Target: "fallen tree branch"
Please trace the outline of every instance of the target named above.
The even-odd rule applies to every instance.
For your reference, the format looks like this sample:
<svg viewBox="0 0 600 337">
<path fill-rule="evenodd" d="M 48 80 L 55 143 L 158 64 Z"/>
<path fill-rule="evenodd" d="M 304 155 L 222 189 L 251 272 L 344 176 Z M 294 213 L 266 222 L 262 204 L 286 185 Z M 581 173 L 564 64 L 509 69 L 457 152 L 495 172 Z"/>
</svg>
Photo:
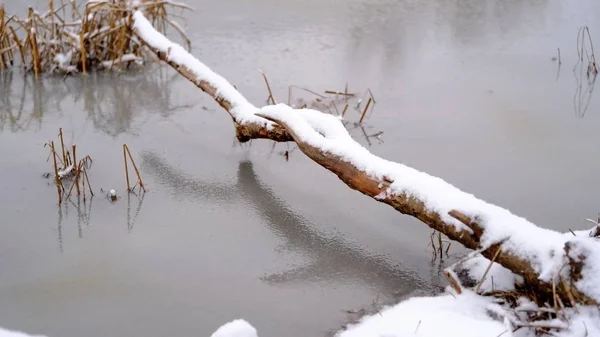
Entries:
<svg viewBox="0 0 600 337">
<path fill-rule="evenodd" d="M 522 276 L 525 282 L 543 296 L 553 297 L 554 291 L 567 304 L 569 298 L 573 298 L 580 304 L 598 305 L 600 301 L 600 288 L 595 287 L 594 275 L 600 275 L 600 245 L 591 242 L 592 238 L 573 238 L 551 230 L 542 229 L 502 208 L 488 203 L 460 190 L 440 179 L 398 163 L 387 161 L 372 154 L 353 139 L 337 117 L 309 109 L 294 109 L 284 104 L 271 105 L 258 109 L 250 103 L 228 82 L 191 55 L 182 47 L 172 42 L 156 31 L 140 12 L 133 14 L 134 32 L 142 42 L 161 59 L 216 100 L 230 115 L 235 124 L 237 137 L 241 142 L 260 137 L 277 141 L 295 141 L 303 153 L 320 165 L 335 174 L 351 188 L 391 206 L 402 213 L 416 218 L 439 232 L 471 249 L 480 250 L 482 255 L 518 275 Z M 554 280 L 560 276 L 566 281 L 553 288 Z M 563 268 L 566 263 L 571 267 L 567 270 Z"/>
<path fill-rule="evenodd" d="M 134 20 L 133 31 L 144 44 L 162 61 L 166 62 L 183 76 L 209 95 L 223 108 L 229 113 L 235 124 L 237 139 L 241 142 L 246 142 L 250 140 L 263 138 L 281 142 L 293 141 L 291 137 L 283 127 L 253 115 L 257 108 L 250 103 L 224 78 L 214 72 L 195 58 L 181 46 L 173 43 L 153 28 L 151 24 L 140 11 L 133 15 Z"/>
</svg>

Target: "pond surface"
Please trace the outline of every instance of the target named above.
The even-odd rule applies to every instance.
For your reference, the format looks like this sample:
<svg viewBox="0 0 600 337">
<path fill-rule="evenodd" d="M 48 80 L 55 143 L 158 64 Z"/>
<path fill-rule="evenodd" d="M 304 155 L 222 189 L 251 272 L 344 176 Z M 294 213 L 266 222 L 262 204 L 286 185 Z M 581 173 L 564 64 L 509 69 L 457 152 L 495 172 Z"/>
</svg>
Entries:
<svg viewBox="0 0 600 337">
<path fill-rule="evenodd" d="M 208 336 L 220 325 L 235 318 L 245 318 L 258 328 L 261 337 L 326 336 L 354 317 L 347 310 L 369 309 L 416 294 L 433 293 L 446 284 L 439 277 L 440 264 L 431 261 L 428 227 L 350 189 L 290 145 L 259 141 L 241 146 L 236 144 L 230 118 L 196 87 L 164 67 L 139 73 L 46 79 L 38 83 L 16 71 L 0 75 L 0 256 L 0 326 L 57 337 L 96 336 Z M 592 94 L 589 103 L 577 93 L 582 81 L 576 77 L 578 29 L 587 23 L 593 38 L 600 35 L 600 2 L 589 0 L 572 3 L 557 0 L 513 1 L 385 1 L 343 0 L 239 1 L 195 1 L 196 11 L 185 15 L 195 55 L 229 80 L 255 104 L 263 104 L 267 93 L 257 68 L 267 72 L 277 99 L 285 100 L 290 84 L 318 91 L 343 89 L 347 82 L 352 92 L 371 88 L 377 102 L 366 124 L 366 134 L 383 131 L 384 144 L 371 140 L 370 149 L 377 154 L 438 176 L 461 188 L 544 226 L 562 231 L 591 227 L 585 220 L 599 212 L 600 132 L 599 97 Z M 76 143 L 79 156 L 92 155 L 91 182 L 97 196 L 56 205 L 56 189 L 41 175 L 52 170 L 43 144 L 56 136 L 62 126 L 67 144 Z M 149 190 L 143 197 L 125 195 L 122 149 L 128 143 Z M 111 204 L 99 190 L 116 189 L 121 199 Z M 8 13 L 25 10 L 19 0 L 6 1 Z M 353 136 L 369 147 L 360 129 L 352 129 Z M 279 153 L 290 149 L 289 162 Z M 349 119 L 358 119 L 360 113 L 351 111 Z M 561 67 L 554 59 L 561 50 Z M 461 253 L 456 244 L 450 251 Z"/>
</svg>

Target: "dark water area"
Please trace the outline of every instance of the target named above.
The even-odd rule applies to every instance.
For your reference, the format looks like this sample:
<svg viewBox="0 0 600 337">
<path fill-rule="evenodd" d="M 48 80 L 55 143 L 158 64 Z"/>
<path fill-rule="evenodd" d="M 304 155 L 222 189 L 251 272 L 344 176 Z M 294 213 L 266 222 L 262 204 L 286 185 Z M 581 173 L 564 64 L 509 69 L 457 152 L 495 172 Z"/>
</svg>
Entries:
<svg viewBox="0 0 600 337">
<path fill-rule="evenodd" d="M 245 318 L 257 328 L 260 336 L 325 336 L 353 318 L 345 312 L 395 302 L 409 295 L 434 293 L 446 284 L 439 276 L 440 264 L 431 262 L 428 227 L 350 189 L 290 145 L 259 141 L 239 146 L 229 117 L 209 97 L 168 68 L 151 67 L 146 71 L 35 80 L 17 70 L 0 75 L 0 253 L 0 326 L 58 337 L 143 335 L 208 336 L 220 325 L 235 318 Z M 374 153 L 441 177 L 462 189 L 517 213 L 544 227 L 565 231 L 590 227 L 585 220 L 600 211 L 599 99 L 593 91 L 589 101 L 577 92 L 589 90 L 585 79 L 578 78 L 576 37 L 580 27 L 587 23 L 595 43 L 600 35 L 600 4 L 592 0 L 569 3 L 557 0 L 521 1 L 259 1 L 197 1 L 191 4 L 197 10 L 185 14 L 193 54 L 231 82 L 257 106 L 268 96 L 258 69 L 266 71 L 278 100 L 286 100 L 289 84 L 318 91 L 371 88 L 377 102 L 364 132 L 383 131 L 383 143 L 368 144 L 359 128 L 350 132 Z M 55 137 L 62 126 L 67 144 L 77 143 L 78 154 L 93 157 L 90 179 L 97 195 L 92 199 L 56 204 L 56 189 L 41 175 L 52 170 L 43 144 Z M 149 191 L 142 197 L 126 195 L 121 149 L 125 142 L 133 152 Z M 27 3 L 11 0 L 5 3 L 9 13 L 24 11 Z M 99 190 L 116 189 L 121 199 L 111 204 Z M 288 163 L 280 153 L 291 150 Z M 561 49 L 561 66 L 557 63 L 557 47 Z M 456 244 L 450 252 L 461 254 Z M 46 2 L 27 2 L 40 7 Z"/>
</svg>

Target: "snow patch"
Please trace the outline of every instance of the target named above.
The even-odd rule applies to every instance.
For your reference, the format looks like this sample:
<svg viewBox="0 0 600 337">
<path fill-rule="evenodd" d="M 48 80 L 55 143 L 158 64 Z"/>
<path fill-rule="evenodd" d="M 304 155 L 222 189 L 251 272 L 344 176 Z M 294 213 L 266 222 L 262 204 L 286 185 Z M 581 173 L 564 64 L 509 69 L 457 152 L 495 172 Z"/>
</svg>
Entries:
<svg viewBox="0 0 600 337">
<path fill-rule="evenodd" d="M 452 337 L 497 337 L 504 332 L 504 336 L 511 336 L 502 322 L 496 321 L 486 314 L 487 308 L 494 303 L 490 299 L 479 296 L 466 290 L 464 293 L 456 297 L 448 294 L 435 297 L 422 297 L 412 298 L 384 310 L 379 314 L 365 317 L 357 324 L 350 327 L 344 331 L 338 332 L 334 337 L 439 337 L 443 336 Z"/>
<path fill-rule="evenodd" d="M 210 337 L 258 337 L 256 329 L 246 321 L 242 319 L 237 319 L 225 324 L 216 330 Z"/>
</svg>

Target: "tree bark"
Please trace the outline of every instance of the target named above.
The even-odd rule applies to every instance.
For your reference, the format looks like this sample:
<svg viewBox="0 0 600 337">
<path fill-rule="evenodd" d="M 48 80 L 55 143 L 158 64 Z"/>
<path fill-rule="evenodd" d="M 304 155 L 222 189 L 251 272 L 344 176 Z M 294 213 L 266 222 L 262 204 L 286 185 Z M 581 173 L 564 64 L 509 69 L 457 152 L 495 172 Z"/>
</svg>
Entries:
<svg viewBox="0 0 600 337">
<path fill-rule="evenodd" d="M 427 209 L 424 201 L 406 194 L 388 196 L 384 193 L 393 181 L 380 180 L 371 176 L 339 157 L 308 144 L 298 137 L 292 125 L 288 125 L 285 121 L 267 117 L 266 115 L 256 114 L 275 123 L 273 128 L 265 128 L 264 124 L 238 121 L 231 112 L 233 102 L 228 102 L 210 82 L 198 79 L 199 75 L 184 65 L 174 62 L 164 51 L 144 39 L 144 35 L 134 28 L 134 32 L 143 43 L 161 60 L 168 64 L 209 95 L 230 114 L 234 122 L 237 138 L 241 143 L 253 139 L 268 139 L 279 142 L 295 141 L 303 153 L 320 165 L 338 176 L 347 186 L 381 202 L 386 203 L 401 213 L 414 217 L 453 240 L 459 242 L 466 247 L 474 250 L 481 248 L 481 238 L 484 233 L 483 227 L 475 220 L 457 210 L 450 211 L 449 215 L 467 226 L 471 231 L 458 229 L 454 224 L 444 221 L 442 215 Z M 564 248 L 565 258 L 569 261 L 570 269 L 567 282 L 560 282 L 559 277 L 552 283 L 541 281 L 532 262 L 524 257 L 501 250 L 503 242 L 499 242 L 482 251 L 482 255 L 491 260 L 495 256 L 495 261 L 514 273 L 523 277 L 526 283 L 543 297 L 553 298 L 555 289 L 557 295 L 566 303 L 578 302 L 576 303 L 599 305 L 592 296 L 578 291 L 573 283 L 581 277 L 582 266 L 585 262 L 584 258 L 574 260 L 569 253 L 575 243 L 567 242 Z M 552 252 L 557 255 L 564 252 Z"/>
</svg>

